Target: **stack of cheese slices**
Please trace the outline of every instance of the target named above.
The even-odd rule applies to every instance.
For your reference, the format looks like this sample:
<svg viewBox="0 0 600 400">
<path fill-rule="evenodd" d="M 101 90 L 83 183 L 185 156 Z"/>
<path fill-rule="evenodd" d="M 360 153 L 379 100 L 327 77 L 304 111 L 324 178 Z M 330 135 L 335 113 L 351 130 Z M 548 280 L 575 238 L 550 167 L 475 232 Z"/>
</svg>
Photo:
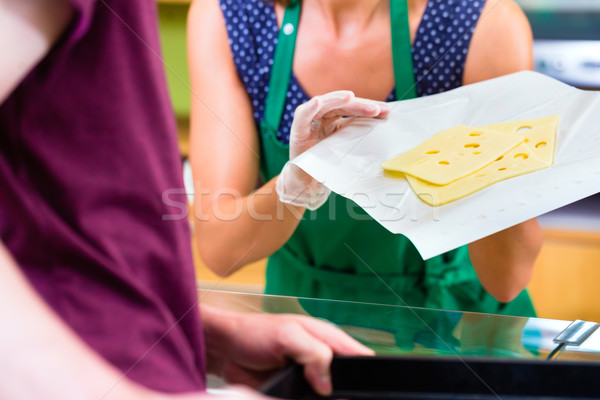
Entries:
<svg viewBox="0 0 600 400">
<path fill-rule="evenodd" d="M 553 164 L 554 152 L 559 115 L 544 118 L 514 121 L 479 127 L 459 126 L 439 132 L 429 139 L 403 154 L 384 162 L 382 166 L 388 176 L 405 177 L 414 191 L 423 201 L 432 206 L 440 206 L 467 196 L 499 181 L 549 167 Z"/>
</svg>

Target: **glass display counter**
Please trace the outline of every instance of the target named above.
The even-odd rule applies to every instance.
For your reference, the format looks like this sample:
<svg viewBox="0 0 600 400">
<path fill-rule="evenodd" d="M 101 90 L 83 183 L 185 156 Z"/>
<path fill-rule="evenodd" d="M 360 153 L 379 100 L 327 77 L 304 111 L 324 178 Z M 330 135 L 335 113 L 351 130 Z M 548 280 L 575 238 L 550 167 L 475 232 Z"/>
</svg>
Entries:
<svg viewBox="0 0 600 400">
<path fill-rule="evenodd" d="M 350 335 L 376 352 L 376 357 L 337 357 L 332 364 L 333 398 L 360 399 L 558 399 L 600 398 L 600 334 L 597 323 L 581 321 L 567 321 L 520 317 L 339 301 L 199 290 L 200 301 L 217 307 L 244 312 L 291 313 L 309 315 L 331 321 Z M 318 398 L 304 382 L 300 368 L 293 365 L 268 385 L 264 390 L 270 395 L 288 398 Z"/>
</svg>

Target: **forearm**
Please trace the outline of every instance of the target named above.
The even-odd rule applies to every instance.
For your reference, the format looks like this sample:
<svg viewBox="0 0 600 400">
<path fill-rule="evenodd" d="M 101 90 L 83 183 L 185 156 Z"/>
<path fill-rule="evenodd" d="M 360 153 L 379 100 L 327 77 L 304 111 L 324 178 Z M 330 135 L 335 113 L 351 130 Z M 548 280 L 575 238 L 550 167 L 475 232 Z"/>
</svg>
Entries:
<svg viewBox="0 0 600 400">
<path fill-rule="evenodd" d="M 196 193 L 195 212 L 196 241 L 202 260 L 217 274 L 225 276 L 234 272 L 247 264 L 271 255 L 287 242 L 300 222 L 305 209 L 280 202 L 275 189 L 275 178 L 256 191 L 245 196 L 232 193 L 215 196 L 211 193 L 201 194 Z"/>
<path fill-rule="evenodd" d="M 28 283 L 2 245 L 0 243 L 0 318 L 3 322 L 2 338 L 0 342 L 0 374 L 3 378 L 3 382 L 0 386 L 0 398 L 13 400 L 24 399 L 100 399 L 135 398 L 143 390 L 121 379 L 121 374 L 86 346 L 47 306 Z"/>
<path fill-rule="evenodd" d="M 532 219 L 472 243 L 468 247 L 471 260 L 480 281 L 485 289 L 500 302 L 508 302 L 514 299 L 527 285 L 531 277 L 533 266 L 542 245 L 542 232 L 536 220 Z"/>
<path fill-rule="evenodd" d="M 46 54 L 70 21 L 73 11 L 67 1 L 61 0 L 42 1 L 38 0 L 24 0 L 18 1 L 0 0 L 0 54 L 4 55 L 0 60 L 0 105 L 5 100 L 24 78 Z"/>
</svg>

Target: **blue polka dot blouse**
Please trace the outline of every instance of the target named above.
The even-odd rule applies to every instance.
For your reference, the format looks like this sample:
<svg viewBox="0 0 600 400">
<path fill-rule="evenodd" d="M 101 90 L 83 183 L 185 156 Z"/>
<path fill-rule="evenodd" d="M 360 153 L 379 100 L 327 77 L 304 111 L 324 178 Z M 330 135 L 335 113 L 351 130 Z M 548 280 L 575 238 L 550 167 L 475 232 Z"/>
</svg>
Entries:
<svg viewBox="0 0 600 400">
<path fill-rule="evenodd" d="M 461 86 L 465 61 L 473 30 L 480 16 L 485 0 L 429 0 L 412 47 L 414 71 L 418 97 L 442 92 Z M 219 0 L 225 20 L 231 49 L 237 71 L 252 101 L 254 121 L 258 125 L 263 118 L 270 76 L 278 34 L 277 21 L 272 2 L 261 0 Z M 289 141 L 289 136 L 294 110 L 309 99 L 292 72 L 285 108 L 277 135 L 278 139 L 286 145 Z M 393 90 L 386 101 L 395 101 L 395 94 Z"/>
</svg>

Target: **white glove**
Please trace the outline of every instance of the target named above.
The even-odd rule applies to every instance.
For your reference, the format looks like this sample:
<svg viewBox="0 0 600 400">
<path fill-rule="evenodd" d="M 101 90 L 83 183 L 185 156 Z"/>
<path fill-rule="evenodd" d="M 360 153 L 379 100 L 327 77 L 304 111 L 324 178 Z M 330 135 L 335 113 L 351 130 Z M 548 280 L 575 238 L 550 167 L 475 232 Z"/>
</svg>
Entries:
<svg viewBox="0 0 600 400">
<path fill-rule="evenodd" d="M 336 91 L 314 98 L 298 107 L 295 112 L 290 134 L 290 161 L 325 138 L 334 133 L 352 119 L 343 117 L 365 117 L 384 118 L 389 112 L 389 108 L 386 103 L 357 98 L 349 91 Z M 325 203 L 331 191 L 298 167 L 288 161 L 276 181 L 276 188 L 280 201 L 312 210 L 315 210 Z"/>
<path fill-rule="evenodd" d="M 304 171 L 292 163 L 287 162 L 281 172 L 276 182 L 276 191 L 281 202 L 290 204 L 306 208 L 310 210 L 316 210 L 326 202 L 331 192 L 327 187 L 314 179 Z"/>
</svg>

